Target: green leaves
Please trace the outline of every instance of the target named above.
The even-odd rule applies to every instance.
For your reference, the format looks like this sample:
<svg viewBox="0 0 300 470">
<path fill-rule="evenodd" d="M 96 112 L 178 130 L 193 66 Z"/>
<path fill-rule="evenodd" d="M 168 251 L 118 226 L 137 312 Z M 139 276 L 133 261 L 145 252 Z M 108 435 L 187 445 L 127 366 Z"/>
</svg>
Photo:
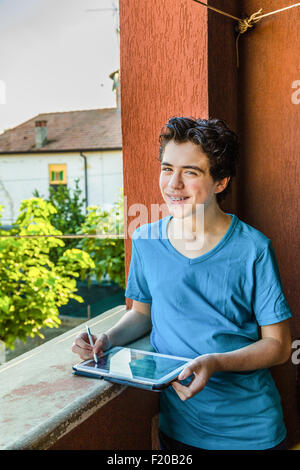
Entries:
<svg viewBox="0 0 300 470">
<path fill-rule="evenodd" d="M 124 238 L 107 238 L 103 239 L 91 238 L 84 238 L 78 244 L 79 247 L 91 256 L 95 264 L 94 268 L 88 270 L 88 275 L 90 279 L 93 275 L 100 282 L 107 273 L 110 279 L 116 283 L 125 290 L 125 263 Z M 123 190 L 114 206 L 110 211 L 104 210 L 97 206 L 91 206 L 87 208 L 87 214 L 85 220 L 80 229 L 80 233 L 85 234 L 91 234 L 95 235 L 99 234 L 120 235 L 124 233 L 124 227 Z"/>
<path fill-rule="evenodd" d="M 78 249 L 70 249 L 65 251 L 56 264 L 49 259 L 50 249 L 59 247 L 64 248 L 64 242 L 59 239 L 48 237 L 46 238 L 0 238 L 0 339 L 5 342 L 8 348 L 13 348 L 15 340 L 19 338 L 25 341 L 28 336 L 43 336 L 40 331 L 44 327 L 56 327 L 60 325 L 59 312 L 59 307 L 68 303 L 71 298 L 83 303 L 83 299 L 75 294 L 77 290 L 75 277 L 79 275 L 78 270 L 83 276 L 87 269 L 91 269 L 94 265 L 89 255 Z M 38 198 L 33 198 L 22 202 L 19 215 L 13 229 L 8 232 L 0 230 L 1 235 L 40 235 L 61 234 L 48 220 L 57 211 L 50 203 Z"/>
<path fill-rule="evenodd" d="M 68 303 L 70 298 L 83 303 L 83 298 L 77 295 L 76 279 L 96 278 L 100 283 L 106 275 L 125 290 L 125 256 L 123 239 L 98 239 L 90 238 L 65 240 L 53 237 L 27 238 L 17 238 L 21 235 L 104 234 L 124 234 L 123 209 L 123 196 L 122 192 L 112 210 L 107 211 L 95 206 L 89 207 L 86 216 L 82 212 L 83 201 L 80 200 L 80 190 L 77 183 L 72 196 L 67 188 L 60 187 L 55 192 L 51 187 L 49 200 L 42 200 L 36 191 L 35 197 L 23 201 L 20 207 L 18 219 L 9 232 L 0 230 L 0 235 L 15 235 L 15 238 L 0 238 L 0 340 L 5 341 L 7 348 L 12 348 L 17 338 L 25 341 L 28 336 L 42 336 L 40 329 L 47 327 L 56 327 L 60 324 L 59 307 Z M 0 220 L 2 210 L 0 204 Z"/>
<path fill-rule="evenodd" d="M 2 296 L 4 297 L 0 297 L 0 311 L 2 314 L 10 316 L 10 306 L 11 304 L 10 299 L 8 296 L 4 295 Z"/>
<path fill-rule="evenodd" d="M 56 187 L 50 186 L 48 199 L 44 200 L 45 203 L 51 203 L 51 212 L 48 217 L 53 227 L 55 227 L 58 233 L 66 235 L 69 234 L 75 234 L 85 219 L 84 212 L 84 207 L 85 199 L 81 199 L 81 191 L 79 187 L 79 180 L 75 179 L 75 187 L 74 191 L 63 185 Z M 73 248 L 77 247 L 78 239 L 66 239 L 62 245 L 60 244 L 52 245 L 50 251 L 50 258 L 55 264 L 67 248 Z M 41 197 L 36 189 L 34 195 L 38 197 Z"/>
</svg>

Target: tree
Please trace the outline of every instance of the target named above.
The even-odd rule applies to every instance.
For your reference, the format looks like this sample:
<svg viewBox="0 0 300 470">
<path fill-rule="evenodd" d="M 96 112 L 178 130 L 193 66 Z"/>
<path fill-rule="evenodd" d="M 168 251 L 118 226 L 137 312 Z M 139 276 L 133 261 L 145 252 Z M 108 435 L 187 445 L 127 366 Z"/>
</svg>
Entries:
<svg viewBox="0 0 300 470">
<path fill-rule="evenodd" d="M 55 207 L 56 211 L 51 214 L 49 220 L 53 226 L 63 234 L 65 235 L 70 234 L 74 234 L 84 222 L 85 216 L 83 209 L 85 201 L 86 200 L 81 198 L 82 191 L 79 187 L 79 179 L 75 179 L 75 188 L 71 190 L 71 189 L 63 185 L 59 185 L 56 187 L 50 186 L 49 191 L 49 196 L 47 199 L 39 194 L 38 190 L 33 191 L 33 195 L 36 197 L 41 198 L 50 203 Z M 78 239 L 66 239 L 63 246 L 58 246 L 54 249 L 51 250 L 50 257 L 52 261 L 57 262 L 59 258 L 67 248 L 75 248 L 77 245 Z"/>
<path fill-rule="evenodd" d="M 123 190 L 120 191 L 120 194 L 111 210 L 105 210 L 98 206 L 88 206 L 85 216 L 82 211 L 83 204 L 85 200 L 81 200 L 81 191 L 79 187 L 79 179 L 75 180 L 76 186 L 72 191 L 64 186 L 60 186 L 56 189 L 50 187 L 50 193 L 49 197 L 46 201 L 52 203 L 58 212 L 50 215 L 50 220 L 53 226 L 64 234 L 82 234 L 93 235 L 106 233 L 111 235 L 124 233 L 124 223 Z M 56 262 L 66 248 L 76 247 L 89 253 L 95 264 L 95 267 L 86 271 L 86 276 L 90 284 L 92 278 L 96 278 L 100 284 L 106 274 L 111 280 L 124 289 L 125 289 L 125 264 L 124 239 L 99 239 L 87 238 L 79 241 L 76 239 L 67 239 L 63 248 L 59 246 L 51 249 L 50 256 L 51 260 Z M 35 190 L 34 194 L 39 196 L 38 190 Z"/>
<path fill-rule="evenodd" d="M 90 254 L 95 263 L 95 267 L 87 272 L 88 277 L 95 276 L 99 283 L 107 273 L 110 279 L 125 290 L 125 263 L 124 238 L 106 238 L 102 239 L 92 238 L 87 238 L 83 239 L 78 243 L 78 247 Z M 112 209 L 108 211 L 104 210 L 97 206 L 89 206 L 87 209 L 87 214 L 84 222 L 80 228 L 79 233 L 84 234 L 96 235 L 99 234 L 120 235 L 124 234 L 124 220 L 123 193 L 121 189 L 121 193 Z"/>
<path fill-rule="evenodd" d="M 51 249 L 60 247 L 64 250 L 64 243 L 61 239 L 52 237 L 38 238 L 18 238 L 18 235 L 61 235 L 60 231 L 54 228 L 49 219 L 57 212 L 52 204 L 40 198 L 33 198 L 22 202 L 17 221 L 9 232 L 0 230 L 0 235 L 14 235 L 14 238 L 0 238 L 0 338 L 9 348 L 13 348 L 16 339 L 26 340 L 27 336 L 33 337 L 37 335 L 44 338 L 40 331 L 43 327 L 58 327 L 61 322 L 59 318 L 59 307 L 68 303 L 69 299 L 73 298 L 79 302 L 83 302 L 82 298 L 75 294 L 76 290 L 76 279 L 80 274 L 84 277 L 86 270 L 94 268 L 94 263 L 88 254 L 78 248 L 66 249 L 58 259 L 56 265 L 49 257 Z"/>
</svg>

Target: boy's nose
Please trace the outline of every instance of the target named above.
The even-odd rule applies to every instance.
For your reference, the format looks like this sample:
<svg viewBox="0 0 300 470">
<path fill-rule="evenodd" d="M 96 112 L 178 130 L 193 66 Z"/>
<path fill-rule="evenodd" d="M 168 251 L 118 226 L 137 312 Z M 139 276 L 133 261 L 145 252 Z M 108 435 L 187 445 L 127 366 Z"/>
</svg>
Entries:
<svg viewBox="0 0 300 470">
<path fill-rule="evenodd" d="M 174 188 L 181 187 L 183 186 L 183 182 L 180 175 L 175 173 L 174 173 L 171 178 L 168 185 L 170 188 Z"/>
</svg>

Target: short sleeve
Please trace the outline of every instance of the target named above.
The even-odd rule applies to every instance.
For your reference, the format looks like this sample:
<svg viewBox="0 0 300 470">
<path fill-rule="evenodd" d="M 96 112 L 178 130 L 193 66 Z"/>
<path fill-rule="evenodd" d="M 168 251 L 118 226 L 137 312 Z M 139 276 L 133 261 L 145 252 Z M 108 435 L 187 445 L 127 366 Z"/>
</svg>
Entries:
<svg viewBox="0 0 300 470">
<path fill-rule="evenodd" d="M 144 272 L 142 261 L 140 255 L 136 246 L 136 241 L 132 238 L 132 254 L 129 272 L 125 293 L 125 297 L 141 302 L 148 303 L 152 303 L 152 299 L 147 282 L 145 277 Z"/>
<path fill-rule="evenodd" d="M 291 311 L 283 293 L 281 280 L 277 260 L 271 241 L 269 241 L 268 245 L 256 260 L 254 268 L 255 285 L 253 297 L 253 310 L 259 325 L 262 326 L 280 322 L 289 318 L 292 316 Z"/>
</svg>

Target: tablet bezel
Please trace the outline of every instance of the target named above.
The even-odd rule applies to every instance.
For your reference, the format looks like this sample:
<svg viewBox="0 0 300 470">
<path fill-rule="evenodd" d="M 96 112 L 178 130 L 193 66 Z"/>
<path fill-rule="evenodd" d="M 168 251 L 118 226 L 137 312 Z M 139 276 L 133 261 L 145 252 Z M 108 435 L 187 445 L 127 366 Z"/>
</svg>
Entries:
<svg viewBox="0 0 300 470">
<path fill-rule="evenodd" d="M 148 378 L 131 378 L 124 374 L 118 373 L 110 373 L 104 370 L 99 368 L 91 367 L 85 365 L 93 360 L 91 359 L 85 360 L 73 366 L 73 369 L 81 372 L 85 372 L 93 375 L 109 379 L 109 378 L 114 379 L 115 378 L 127 382 L 150 386 L 157 386 L 159 387 L 167 384 L 174 380 L 184 368 L 188 366 L 188 363 L 194 359 L 182 357 L 169 355 L 127 347 L 122 347 L 116 346 L 104 352 L 104 356 L 109 354 L 115 351 L 115 352 L 126 349 L 134 352 L 141 353 L 146 355 L 155 356 L 177 360 L 186 361 L 186 363 L 175 369 L 157 380 Z"/>
</svg>

